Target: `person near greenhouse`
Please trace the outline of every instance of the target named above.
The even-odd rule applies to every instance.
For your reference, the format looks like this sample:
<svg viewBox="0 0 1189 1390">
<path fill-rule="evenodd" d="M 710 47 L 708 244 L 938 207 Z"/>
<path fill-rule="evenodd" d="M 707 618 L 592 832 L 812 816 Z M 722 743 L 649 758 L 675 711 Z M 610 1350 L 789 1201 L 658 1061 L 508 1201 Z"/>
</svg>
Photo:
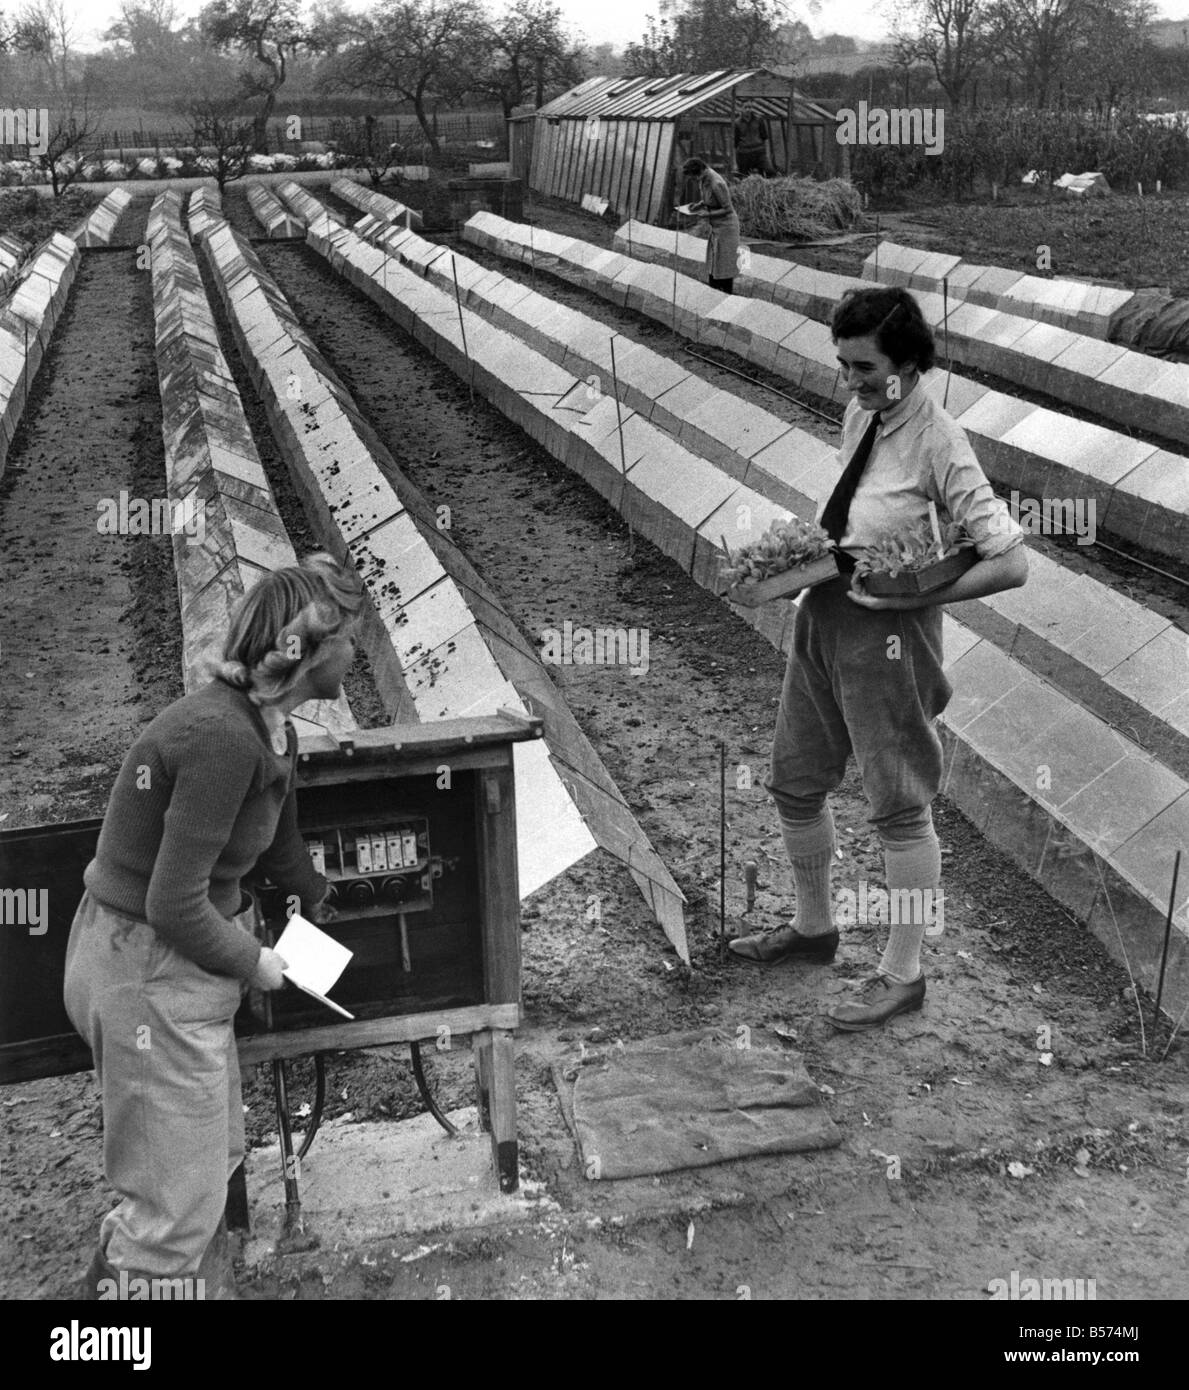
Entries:
<svg viewBox="0 0 1189 1390">
<path fill-rule="evenodd" d="M 939 886 L 941 853 L 930 810 L 942 778 L 942 746 L 934 724 L 953 692 L 943 671 L 942 606 L 1025 584 L 1028 568 L 1022 530 L 993 492 L 961 427 L 920 383 L 935 361 L 934 339 L 912 294 L 900 287 L 848 291 L 834 311 L 830 328 L 851 398 L 841 426 L 844 472 L 822 512 L 821 524 L 838 545 L 839 577 L 802 592 L 782 690 L 766 787 L 775 799 L 795 885 L 795 923 L 728 943 L 736 958 L 763 966 L 790 961 L 830 962 L 840 942 L 829 886 L 836 839 L 827 796 L 841 784 L 850 754 L 856 759 L 872 822 L 882 842 L 891 921 L 889 938 L 876 972 L 853 997 L 830 1008 L 826 1017 L 844 1032 L 877 1028 L 900 1013 L 921 1008 L 927 988 L 919 954 Z M 854 574 L 856 558 L 880 537 L 928 519 L 930 500 L 974 541 L 976 562 L 949 585 L 925 594 L 899 597 L 872 596 Z"/>
<path fill-rule="evenodd" d="M 699 180 L 700 200 L 689 205 L 689 213 L 706 217 L 709 229 L 706 260 L 709 287 L 731 294 L 738 260 L 740 225 L 726 180 L 699 158 L 690 158 L 683 165 L 682 174 L 687 179 L 695 177 Z"/>
<path fill-rule="evenodd" d="M 754 172 L 768 178 L 775 174 L 775 166 L 772 158 L 769 126 L 766 119 L 758 113 L 755 107 L 749 104 L 744 106 L 734 127 L 736 165 L 742 178 Z"/>
<path fill-rule="evenodd" d="M 223 1218 L 228 1178 L 244 1157 L 244 1123 L 233 1021 L 245 989 L 279 990 L 285 961 L 254 936 L 255 906 L 240 881 L 257 866 L 314 921 L 328 920 L 328 881 L 315 869 L 298 830 L 295 785 L 297 739 L 289 713 L 305 701 L 337 698 L 354 653 L 354 627 L 364 599 L 354 574 L 323 553 L 264 576 L 237 604 L 214 679 L 163 709 L 140 733 L 117 775 L 68 942 L 64 994 L 68 1017 L 91 1048 L 102 1093 L 105 1174 L 122 1199 L 104 1219 L 82 1294 L 89 1299 L 128 1297 L 133 1280 L 203 1278 L 195 1297 L 235 1298 Z"/>
</svg>

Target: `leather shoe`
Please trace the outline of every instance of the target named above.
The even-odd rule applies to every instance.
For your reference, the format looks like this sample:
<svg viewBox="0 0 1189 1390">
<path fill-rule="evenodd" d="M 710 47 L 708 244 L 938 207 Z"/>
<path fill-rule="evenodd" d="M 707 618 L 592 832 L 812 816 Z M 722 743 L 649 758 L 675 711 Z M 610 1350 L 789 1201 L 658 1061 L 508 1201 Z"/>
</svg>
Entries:
<svg viewBox="0 0 1189 1390">
<path fill-rule="evenodd" d="M 736 958 L 758 965 L 771 965 L 795 958 L 825 963 L 833 961 L 839 942 L 839 934 L 837 930 L 814 936 L 804 936 L 791 927 L 729 940 L 728 948 Z"/>
<path fill-rule="evenodd" d="M 898 984 L 881 975 L 876 975 L 865 982 L 854 999 L 836 1005 L 828 1011 L 827 1016 L 835 1028 L 844 1031 L 866 1031 L 879 1027 L 901 1013 L 918 1010 L 923 1006 L 926 990 L 924 974 L 911 984 Z"/>
</svg>

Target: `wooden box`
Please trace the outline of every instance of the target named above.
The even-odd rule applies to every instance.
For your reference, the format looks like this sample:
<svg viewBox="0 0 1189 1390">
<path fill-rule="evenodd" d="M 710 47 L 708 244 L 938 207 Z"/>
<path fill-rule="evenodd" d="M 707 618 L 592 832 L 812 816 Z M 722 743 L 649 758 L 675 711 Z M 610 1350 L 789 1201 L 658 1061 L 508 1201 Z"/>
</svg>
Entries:
<svg viewBox="0 0 1189 1390">
<path fill-rule="evenodd" d="M 978 557 L 973 547 L 967 547 L 924 569 L 916 571 L 901 571 L 894 576 L 885 572 L 866 574 L 863 581 L 866 591 L 873 596 L 911 596 L 927 593 L 950 584 L 976 563 Z"/>
<path fill-rule="evenodd" d="M 727 590 L 726 597 L 732 602 L 745 607 L 755 607 L 776 599 L 790 598 L 802 590 L 838 577 L 839 572 L 835 556 L 832 551 L 818 559 L 790 569 L 753 584 L 735 584 Z"/>
</svg>

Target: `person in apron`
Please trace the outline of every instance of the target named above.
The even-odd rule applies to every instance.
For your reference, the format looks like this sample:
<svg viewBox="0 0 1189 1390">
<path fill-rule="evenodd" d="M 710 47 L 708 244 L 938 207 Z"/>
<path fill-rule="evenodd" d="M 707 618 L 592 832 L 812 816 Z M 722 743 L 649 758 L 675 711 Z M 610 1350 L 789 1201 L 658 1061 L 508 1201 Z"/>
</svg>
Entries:
<svg viewBox="0 0 1189 1390">
<path fill-rule="evenodd" d="M 836 840 L 827 796 L 841 784 L 850 754 L 856 757 L 873 824 L 883 844 L 891 931 L 877 970 L 851 999 L 833 1005 L 826 1017 L 841 1031 L 863 1031 L 881 1026 L 900 1013 L 921 1008 L 926 990 L 920 955 L 928 919 L 935 918 L 941 860 L 930 809 L 943 775 L 942 745 L 934 724 L 953 693 L 943 669 L 942 606 L 1023 585 L 1028 575 L 1022 530 L 992 490 L 961 427 L 919 383 L 935 360 L 934 340 L 913 296 L 905 289 L 871 288 L 848 292 L 834 311 L 831 330 L 851 398 L 844 417 L 841 455 L 847 465 L 821 515 L 821 524 L 838 545 L 839 578 L 802 592 L 774 735 L 770 774 L 764 784 L 775 800 L 793 873 L 797 907 L 795 925 L 731 940 L 728 947 L 738 959 L 763 966 L 786 960 L 831 961 L 838 949 L 840 912 L 834 910 L 829 888 Z M 960 523 L 974 542 L 977 562 L 949 585 L 929 593 L 898 597 L 870 595 L 853 573 L 856 559 L 882 535 L 928 519 L 931 500 L 943 519 Z"/>
<path fill-rule="evenodd" d="M 701 200 L 690 205 L 690 212 L 707 217 L 709 231 L 706 260 L 709 287 L 731 294 L 738 265 L 740 222 L 734 209 L 728 183 L 701 159 L 693 158 L 685 162 L 682 173 L 685 178 L 698 177 Z"/>
<path fill-rule="evenodd" d="M 105 1175 L 123 1199 L 104 1219 L 82 1296 L 91 1300 L 139 1297 L 140 1282 L 192 1280 L 191 1298 L 235 1298 L 222 1222 L 228 1178 L 244 1157 L 244 1122 L 233 1020 L 245 989 L 279 990 L 285 961 L 254 936 L 255 907 L 240 881 L 257 866 L 314 921 L 327 920 L 328 881 L 315 869 L 298 830 L 295 784 L 298 739 L 288 713 L 307 700 L 337 699 L 354 654 L 353 629 L 364 600 L 355 575 L 325 554 L 264 576 L 236 607 L 215 679 L 169 705 L 141 731 L 118 773 L 68 941 L 64 988 L 66 1012 L 91 1049 L 102 1094 Z"/>
</svg>

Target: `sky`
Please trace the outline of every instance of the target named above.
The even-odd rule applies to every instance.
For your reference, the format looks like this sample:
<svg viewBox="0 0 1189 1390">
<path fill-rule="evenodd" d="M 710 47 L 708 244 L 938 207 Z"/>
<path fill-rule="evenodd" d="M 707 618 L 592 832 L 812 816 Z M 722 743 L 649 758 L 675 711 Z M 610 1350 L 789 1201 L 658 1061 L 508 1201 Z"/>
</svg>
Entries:
<svg viewBox="0 0 1189 1390">
<path fill-rule="evenodd" d="M 555 0 L 574 31 L 579 32 L 592 44 L 610 41 L 618 47 L 640 38 L 645 29 L 647 14 L 656 12 L 655 0 Z M 889 27 L 887 0 L 789 0 L 789 17 L 803 19 L 817 37 L 829 32 L 847 34 L 861 40 L 876 41 L 885 37 Z M 118 12 L 118 6 L 110 0 L 66 0 L 77 16 L 76 46 L 85 49 L 99 48 L 102 34 Z M 1156 0 L 1160 17 L 1174 19 L 1189 17 L 1189 0 Z M 179 0 L 178 11 L 185 18 L 196 14 L 202 6 L 201 0 Z M 349 3 L 348 8 L 363 8 Z"/>
</svg>

